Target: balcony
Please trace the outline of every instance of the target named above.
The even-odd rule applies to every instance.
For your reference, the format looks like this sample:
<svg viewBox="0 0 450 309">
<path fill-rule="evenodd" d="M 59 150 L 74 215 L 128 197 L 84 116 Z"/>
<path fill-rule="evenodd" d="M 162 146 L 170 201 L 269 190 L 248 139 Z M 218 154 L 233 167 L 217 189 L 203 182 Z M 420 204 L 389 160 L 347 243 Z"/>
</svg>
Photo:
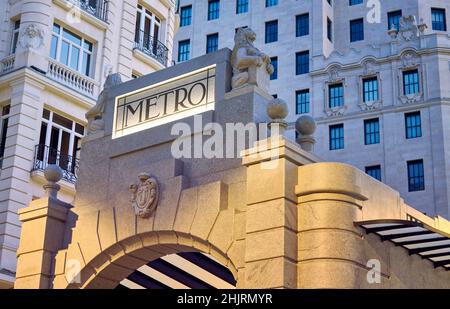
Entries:
<svg viewBox="0 0 450 309">
<path fill-rule="evenodd" d="M 63 154 L 55 149 L 49 147 L 45 145 L 36 145 L 35 150 L 34 162 L 33 164 L 32 171 L 44 171 L 49 165 L 54 164 L 58 165 L 63 171 L 63 179 L 70 183 L 74 184 L 77 179 L 77 174 L 79 166 L 79 160 L 69 155 Z"/>
<path fill-rule="evenodd" d="M 52 79 L 71 88 L 80 93 L 88 96 L 95 99 L 95 92 L 97 84 L 94 80 L 54 60 L 50 58 L 49 61 L 49 68 L 47 72 L 47 76 Z"/>
<path fill-rule="evenodd" d="M 2 74 L 6 73 L 10 71 L 14 68 L 15 59 L 15 55 L 13 54 L 1 59 L 0 62 L 0 74 Z"/>
<path fill-rule="evenodd" d="M 167 66 L 168 56 L 168 48 L 164 44 L 147 33 L 141 30 L 136 37 L 135 44 L 135 48 L 150 56 L 155 59 L 164 66 Z"/>
<path fill-rule="evenodd" d="M 97 18 L 105 22 L 107 22 L 108 3 L 110 1 L 104 0 L 68 0 L 66 1 Z"/>
</svg>

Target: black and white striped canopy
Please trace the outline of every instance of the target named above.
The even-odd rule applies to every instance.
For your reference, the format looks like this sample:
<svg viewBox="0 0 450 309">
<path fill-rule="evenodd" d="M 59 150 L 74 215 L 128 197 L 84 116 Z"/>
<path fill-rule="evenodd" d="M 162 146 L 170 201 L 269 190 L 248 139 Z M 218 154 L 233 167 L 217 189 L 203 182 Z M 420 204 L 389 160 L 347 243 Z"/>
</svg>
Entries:
<svg viewBox="0 0 450 309">
<path fill-rule="evenodd" d="M 367 234 L 374 233 L 378 235 L 382 241 L 390 241 L 397 246 L 401 246 L 408 250 L 410 255 L 416 254 L 420 256 L 424 259 L 428 259 L 433 263 L 435 268 L 444 267 L 448 272 L 450 269 L 450 236 L 420 222 L 401 220 L 375 220 L 355 223 L 365 230 Z"/>
<path fill-rule="evenodd" d="M 118 285 L 117 289 L 214 289 L 234 289 L 236 284 L 234 277 L 228 269 L 208 255 L 196 252 L 183 253 L 168 255 L 153 261 L 141 267 L 125 279 Z"/>
</svg>

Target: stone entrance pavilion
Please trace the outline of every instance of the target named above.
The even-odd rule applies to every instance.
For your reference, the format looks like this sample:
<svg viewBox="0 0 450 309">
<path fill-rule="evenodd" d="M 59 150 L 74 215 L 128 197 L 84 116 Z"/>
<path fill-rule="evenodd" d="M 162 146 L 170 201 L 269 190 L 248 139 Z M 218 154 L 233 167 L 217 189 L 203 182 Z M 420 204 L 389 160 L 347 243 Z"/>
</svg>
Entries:
<svg viewBox="0 0 450 309">
<path fill-rule="evenodd" d="M 195 126 L 195 114 L 201 114 L 203 125 L 214 122 L 224 126 L 228 123 L 266 123 L 272 121 L 267 114 L 267 105 L 274 99 L 259 86 L 258 78 L 264 78 L 264 72 L 248 70 L 257 80 L 231 90 L 234 61 L 230 50 L 225 49 L 126 83 L 116 83 L 105 90 L 90 120 L 90 132 L 83 143 L 76 198 L 73 206 L 57 200 L 58 170 L 46 170 L 49 197 L 31 202 L 30 206 L 21 210 L 22 231 L 15 288 L 114 288 L 139 267 L 168 254 L 197 251 L 209 254 L 229 269 L 240 288 L 450 288 L 450 223 L 442 217 L 429 218 L 405 204 L 397 192 L 348 165 L 324 162 L 306 150 L 308 137 L 300 138 L 302 145 L 285 140 L 282 135 L 267 139 L 260 137 L 257 143 L 245 146 L 242 157 L 226 159 L 216 158 L 174 158 L 171 148 L 178 135 L 171 135 L 172 125 L 181 121 L 192 129 L 192 139 L 206 140 L 212 136 L 201 134 L 201 127 Z M 174 111 L 168 105 L 171 97 L 166 96 L 159 100 L 146 99 L 140 91 L 150 85 L 164 93 L 177 94 Z M 152 113 L 159 108 L 169 116 L 152 121 Z M 183 115 L 178 119 L 173 118 L 178 112 Z M 283 125 L 283 119 L 275 119 L 279 124 Z"/>
</svg>

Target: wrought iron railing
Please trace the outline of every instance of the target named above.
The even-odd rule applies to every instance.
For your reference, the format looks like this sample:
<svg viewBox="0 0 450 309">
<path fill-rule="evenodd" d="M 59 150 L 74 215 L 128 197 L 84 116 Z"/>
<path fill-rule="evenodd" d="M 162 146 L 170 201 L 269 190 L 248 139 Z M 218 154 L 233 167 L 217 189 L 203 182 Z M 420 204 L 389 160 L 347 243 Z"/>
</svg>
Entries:
<svg viewBox="0 0 450 309">
<path fill-rule="evenodd" d="M 54 164 L 58 165 L 63 171 L 63 179 L 71 183 L 75 183 L 77 179 L 77 174 L 79 166 L 79 160 L 75 157 L 64 154 L 57 150 L 45 145 L 36 145 L 35 148 L 34 164 L 33 165 L 32 171 L 44 171 L 49 165 Z"/>
<path fill-rule="evenodd" d="M 148 33 L 144 32 L 145 31 L 141 31 L 136 35 L 135 42 L 135 48 L 140 50 L 146 54 L 154 58 L 159 62 L 165 66 L 167 66 L 168 56 L 168 49 L 163 43 L 156 39 Z"/>
<path fill-rule="evenodd" d="M 68 1 L 82 10 L 85 11 L 90 14 L 103 21 L 107 22 L 107 18 L 108 6 L 109 1 L 107 0 L 66 0 Z"/>
</svg>

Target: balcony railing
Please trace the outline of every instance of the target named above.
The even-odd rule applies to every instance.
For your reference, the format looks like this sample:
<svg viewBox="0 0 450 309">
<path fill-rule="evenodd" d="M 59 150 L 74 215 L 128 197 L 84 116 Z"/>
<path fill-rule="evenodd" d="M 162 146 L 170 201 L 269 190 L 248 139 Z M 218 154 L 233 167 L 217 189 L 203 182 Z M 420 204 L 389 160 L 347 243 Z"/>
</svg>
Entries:
<svg viewBox="0 0 450 309">
<path fill-rule="evenodd" d="M 168 55 L 168 48 L 164 44 L 147 33 L 141 30 L 136 36 L 135 41 L 135 48 L 154 58 L 163 65 L 167 67 Z"/>
<path fill-rule="evenodd" d="M 34 164 L 33 165 L 32 171 L 44 171 L 49 165 L 54 164 L 58 165 L 63 171 L 63 179 L 71 183 L 75 183 L 77 179 L 77 174 L 79 166 L 79 160 L 76 158 L 62 153 L 48 146 L 44 145 L 36 145 L 35 150 Z"/>
<path fill-rule="evenodd" d="M 82 10 L 88 13 L 105 22 L 107 22 L 108 2 L 110 1 L 104 0 L 66 0 L 69 2 L 78 7 Z"/>
<path fill-rule="evenodd" d="M 15 59 L 15 55 L 14 54 L 6 57 L 1 60 L 0 61 L 0 73 L 6 73 L 10 71 L 14 68 Z"/>
<path fill-rule="evenodd" d="M 86 76 L 85 76 L 62 64 L 52 59 L 49 59 L 49 68 L 47 74 L 50 78 L 63 84 L 81 93 L 91 97 L 95 97 L 95 88 L 96 84 L 95 81 Z"/>
</svg>

